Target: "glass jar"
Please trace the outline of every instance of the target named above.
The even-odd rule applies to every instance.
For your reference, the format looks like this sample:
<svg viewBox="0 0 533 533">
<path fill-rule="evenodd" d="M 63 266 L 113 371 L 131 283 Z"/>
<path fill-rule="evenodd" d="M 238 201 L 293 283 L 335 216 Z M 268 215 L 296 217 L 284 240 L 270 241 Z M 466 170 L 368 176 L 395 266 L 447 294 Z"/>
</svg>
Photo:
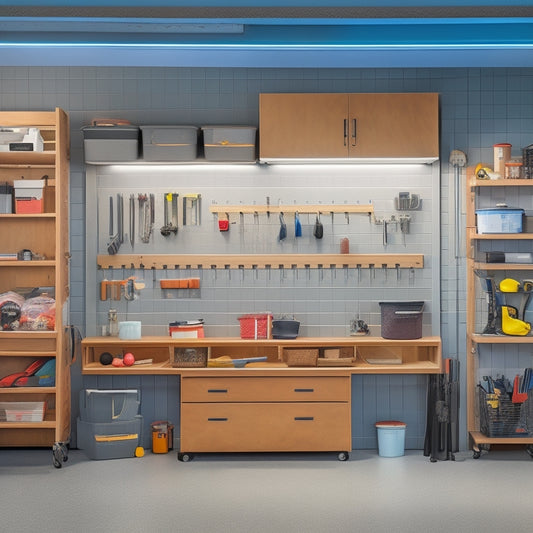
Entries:
<svg viewBox="0 0 533 533">
<path fill-rule="evenodd" d="M 522 161 L 517 161 L 512 160 L 505 163 L 505 179 L 522 179 Z"/>
</svg>

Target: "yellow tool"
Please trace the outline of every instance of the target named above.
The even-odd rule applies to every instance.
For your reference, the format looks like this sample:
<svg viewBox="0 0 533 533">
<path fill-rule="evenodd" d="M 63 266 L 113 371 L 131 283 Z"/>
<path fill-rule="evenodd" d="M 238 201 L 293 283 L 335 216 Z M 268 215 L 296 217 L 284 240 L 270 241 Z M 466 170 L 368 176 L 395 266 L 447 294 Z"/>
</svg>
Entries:
<svg viewBox="0 0 533 533">
<path fill-rule="evenodd" d="M 531 325 L 524 321 L 517 318 L 518 312 L 516 308 L 509 306 L 501 306 L 502 318 L 502 330 L 504 334 L 509 335 L 520 336 L 524 336 L 528 334 L 531 329 Z"/>
</svg>

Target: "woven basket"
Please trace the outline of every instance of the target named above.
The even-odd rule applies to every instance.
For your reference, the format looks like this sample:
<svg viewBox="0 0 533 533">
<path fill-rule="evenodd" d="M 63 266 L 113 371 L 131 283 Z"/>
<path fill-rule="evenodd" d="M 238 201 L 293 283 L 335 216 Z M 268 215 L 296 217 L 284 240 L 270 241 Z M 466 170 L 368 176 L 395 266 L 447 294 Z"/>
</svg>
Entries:
<svg viewBox="0 0 533 533">
<path fill-rule="evenodd" d="M 286 362 L 288 366 L 317 366 L 317 363 L 319 351 L 318 349 L 286 349 L 285 352 Z"/>
<path fill-rule="evenodd" d="M 191 348 L 175 347 L 174 350 L 173 359 L 171 363 L 173 367 L 207 367 L 208 347 Z"/>
</svg>

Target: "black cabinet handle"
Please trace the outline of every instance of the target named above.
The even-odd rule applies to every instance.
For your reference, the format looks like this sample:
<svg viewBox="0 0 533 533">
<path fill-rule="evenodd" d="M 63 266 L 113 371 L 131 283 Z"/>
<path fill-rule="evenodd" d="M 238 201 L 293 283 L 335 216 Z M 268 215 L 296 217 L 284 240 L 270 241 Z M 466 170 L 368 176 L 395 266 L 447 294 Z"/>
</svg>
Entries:
<svg viewBox="0 0 533 533">
<path fill-rule="evenodd" d="M 294 417 L 294 420 L 297 421 L 313 421 L 314 419 L 314 417 Z"/>
<path fill-rule="evenodd" d="M 228 418 L 222 417 L 211 417 L 213 418 L 208 418 L 208 421 L 213 422 L 223 422 L 228 420 Z"/>
<path fill-rule="evenodd" d="M 356 118 L 352 119 L 352 146 L 355 146 L 356 144 Z"/>
<path fill-rule="evenodd" d="M 208 389 L 207 393 L 226 393 L 229 391 L 226 389 Z"/>
<path fill-rule="evenodd" d="M 310 393 L 314 392 L 314 389 L 312 388 L 296 388 L 295 387 L 294 392 L 299 393 Z"/>
<path fill-rule="evenodd" d="M 348 122 L 347 124 L 347 119 L 344 119 L 344 132 L 343 136 L 344 140 L 344 146 L 347 146 L 347 142 L 348 134 L 347 128 Z"/>
</svg>

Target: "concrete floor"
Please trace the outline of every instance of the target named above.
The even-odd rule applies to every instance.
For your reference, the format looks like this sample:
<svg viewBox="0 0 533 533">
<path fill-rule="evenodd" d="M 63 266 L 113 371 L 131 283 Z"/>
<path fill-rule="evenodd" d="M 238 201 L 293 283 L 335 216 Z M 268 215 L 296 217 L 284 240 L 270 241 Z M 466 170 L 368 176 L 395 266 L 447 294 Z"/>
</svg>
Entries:
<svg viewBox="0 0 533 533">
<path fill-rule="evenodd" d="M 384 458 L 371 450 L 352 452 L 349 462 L 338 461 L 336 454 L 198 454 L 192 462 L 178 462 L 175 451 L 164 454 L 153 454 L 148 450 L 143 458 L 91 461 L 79 450 L 71 450 L 61 470 L 53 467 L 51 449 L 0 449 L 0 531 L 23 533 L 102 532 L 255 533 L 432 532 L 532 532 L 533 463 L 526 450 L 493 450 L 474 461 L 470 452 L 458 453 L 455 461 L 431 462 L 418 451 L 407 451 L 404 457 Z"/>
</svg>

